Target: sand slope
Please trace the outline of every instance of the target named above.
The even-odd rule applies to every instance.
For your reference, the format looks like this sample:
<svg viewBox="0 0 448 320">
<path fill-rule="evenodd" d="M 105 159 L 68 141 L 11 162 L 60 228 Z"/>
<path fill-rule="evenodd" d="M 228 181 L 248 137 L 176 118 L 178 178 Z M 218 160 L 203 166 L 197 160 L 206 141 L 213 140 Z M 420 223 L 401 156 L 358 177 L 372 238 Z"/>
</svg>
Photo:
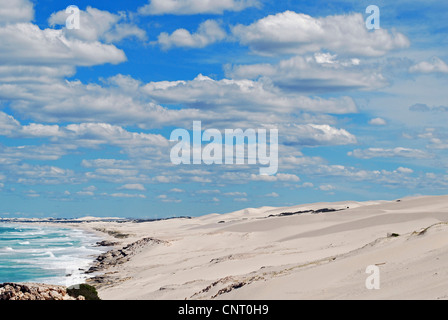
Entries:
<svg viewBox="0 0 448 320">
<path fill-rule="evenodd" d="M 154 222 L 136 223 L 97 222 L 85 224 L 86 229 L 101 228 L 132 234 L 129 238 L 121 241 L 125 244 L 146 237 L 164 240 L 162 244 L 148 246 L 131 258 L 129 262 L 105 271 L 113 280 L 113 284 L 100 288 L 99 294 L 104 299 L 448 299 L 448 224 L 448 196 L 405 198 L 399 202 L 395 201 L 322 203 L 283 208 L 266 207 L 258 209 L 247 209 L 224 215 L 215 214 L 193 219 L 178 219 Z M 368 265 L 378 265 L 380 272 L 380 290 L 366 290 L 365 281 L 368 276 L 365 272 Z M 275 216 L 281 213 L 321 209 L 332 208 L 340 211 L 317 213 L 305 213 L 287 216 Z M 398 233 L 398 237 L 387 237 L 392 233 Z"/>
</svg>

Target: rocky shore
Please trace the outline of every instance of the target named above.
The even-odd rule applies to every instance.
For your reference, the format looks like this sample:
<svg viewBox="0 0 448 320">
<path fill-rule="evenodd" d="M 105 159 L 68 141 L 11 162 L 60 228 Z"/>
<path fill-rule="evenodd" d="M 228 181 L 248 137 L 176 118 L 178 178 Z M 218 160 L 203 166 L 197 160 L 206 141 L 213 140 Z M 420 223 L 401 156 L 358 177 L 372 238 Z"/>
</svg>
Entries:
<svg viewBox="0 0 448 320">
<path fill-rule="evenodd" d="M 86 281 L 95 287 L 100 287 L 109 284 L 126 280 L 112 276 L 117 272 L 109 273 L 104 273 L 110 268 L 125 263 L 133 256 L 137 254 L 146 247 L 152 245 L 162 244 L 167 243 L 162 240 L 146 237 L 119 248 L 120 242 L 108 241 L 97 242 L 97 246 L 107 247 L 111 247 L 112 249 L 98 256 L 92 266 L 84 273 L 88 274 L 99 273 Z M 4 283 L 0 285 L 0 300 L 85 300 L 85 297 L 81 295 L 74 297 L 69 294 L 65 286 L 34 283 Z"/>
<path fill-rule="evenodd" d="M 84 300 L 86 299 L 82 296 L 73 297 L 68 294 L 66 287 L 62 286 L 29 283 L 25 284 L 8 283 L 0 284 L 0 300 Z"/>
<path fill-rule="evenodd" d="M 92 265 L 86 273 L 92 273 L 106 270 L 110 267 L 125 263 L 142 249 L 147 246 L 153 244 L 160 244 L 166 242 L 161 240 L 148 237 L 134 242 L 120 249 L 116 249 L 110 250 L 98 256 L 93 266 Z"/>
<path fill-rule="evenodd" d="M 123 281 L 125 279 L 120 279 L 113 276 L 114 273 L 104 273 L 107 269 L 127 262 L 142 250 L 148 246 L 162 244 L 167 244 L 168 242 L 150 237 L 146 237 L 131 243 L 119 249 L 113 249 L 106 252 L 97 257 L 97 258 L 93 265 L 85 272 L 86 274 L 99 273 L 102 274 L 87 279 L 88 283 L 96 287 L 100 287 L 117 282 Z M 117 245 L 117 243 L 109 242 L 106 241 L 102 243 L 98 243 L 104 246 Z"/>
</svg>

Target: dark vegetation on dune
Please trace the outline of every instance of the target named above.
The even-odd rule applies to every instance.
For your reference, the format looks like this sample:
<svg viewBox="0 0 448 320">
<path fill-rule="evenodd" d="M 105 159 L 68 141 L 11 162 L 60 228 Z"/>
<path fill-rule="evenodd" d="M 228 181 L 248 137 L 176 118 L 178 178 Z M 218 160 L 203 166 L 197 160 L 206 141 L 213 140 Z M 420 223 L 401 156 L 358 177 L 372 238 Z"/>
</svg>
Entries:
<svg viewBox="0 0 448 320">
<path fill-rule="evenodd" d="M 96 288 L 90 285 L 86 284 L 82 284 L 74 286 L 67 288 L 67 294 L 68 294 L 73 297 L 84 296 L 86 301 L 87 300 L 101 300 L 98 295 Z"/>
</svg>

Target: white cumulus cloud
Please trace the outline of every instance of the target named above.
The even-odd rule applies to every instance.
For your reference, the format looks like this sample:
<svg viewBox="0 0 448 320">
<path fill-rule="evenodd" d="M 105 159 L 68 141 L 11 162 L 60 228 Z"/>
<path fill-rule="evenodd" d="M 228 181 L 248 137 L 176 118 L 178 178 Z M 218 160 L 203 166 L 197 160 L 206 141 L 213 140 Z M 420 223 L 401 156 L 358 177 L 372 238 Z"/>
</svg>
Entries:
<svg viewBox="0 0 448 320">
<path fill-rule="evenodd" d="M 347 154 L 357 158 L 368 159 L 380 157 L 384 158 L 397 157 L 411 158 L 424 159 L 432 157 L 424 151 L 416 149 L 407 148 L 399 147 L 388 149 L 383 148 L 379 148 L 357 149 Z"/>
<path fill-rule="evenodd" d="M 368 56 L 381 56 L 391 50 L 408 47 L 410 44 L 408 39 L 401 33 L 380 29 L 370 33 L 365 26 L 365 21 L 362 14 L 338 15 L 317 18 L 301 13 L 291 11 L 270 15 L 257 21 L 250 25 L 236 25 L 232 31 L 241 44 L 249 46 L 253 52 L 264 55 L 285 54 L 302 54 L 308 52 L 315 52 L 323 50 L 329 50 L 340 53 Z"/>
<path fill-rule="evenodd" d="M 437 57 L 433 57 L 430 61 L 423 61 L 416 64 L 410 67 L 409 71 L 412 73 L 448 73 L 448 66 L 444 61 Z"/>
<path fill-rule="evenodd" d="M 126 184 L 118 188 L 120 190 L 134 190 L 143 191 L 147 190 L 145 188 L 142 184 Z"/>
<path fill-rule="evenodd" d="M 34 6 L 32 2 L 28 0 L 16 0 L 10 1 L 4 0 L 0 2 L 0 24 L 10 23 L 27 22 L 31 21 L 34 17 Z"/>
<path fill-rule="evenodd" d="M 157 43 L 163 48 L 161 49 L 167 50 L 173 47 L 198 48 L 202 48 L 216 42 L 223 40 L 227 35 L 225 30 L 214 20 L 208 20 L 200 24 L 198 31 L 192 34 L 188 30 L 184 29 L 178 29 L 171 34 L 165 32 L 161 33 L 158 37 Z"/>
<path fill-rule="evenodd" d="M 387 124 L 387 123 L 384 119 L 380 118 L 374 118 L 369 121 L 369 124 L 377 126 L 383 126 Z"/>
<path fill-rule="evenodd" d="M 202 14 L 221 14 L 225 11 L 240 11 L 252 6 L 259 6 L 259 2 L 256 0 L 221 0 L 217 1 L 203 0 L 150 0 L 149 3 L 138 9 L 139 13 L 143 15 L 155 15 L 172 14 L 179 15 Z"/>
<path fill-rule="evenodd" d="M 142 40 L 146 39 L 146 32 L 135 25 L 126 22 L 126 16 L 124 13 L 120 14 L 114 14 L 107 11 L 100 10 L 89 6 L 85 10 L 80 10 L 80 28 L 71 30 L 64 27 L 63 30 L 64 35 L 68 38 L 73 38 L 91 42 L 95 41 L 118 42 L 125 38 L 135 37 L 136 38 Z M 52 26 L 60 25 L 65 26 L 68 15 L 65 10 L 61 10 L 52 14 L 49 19 L 49 24 Z"/>
</svg>

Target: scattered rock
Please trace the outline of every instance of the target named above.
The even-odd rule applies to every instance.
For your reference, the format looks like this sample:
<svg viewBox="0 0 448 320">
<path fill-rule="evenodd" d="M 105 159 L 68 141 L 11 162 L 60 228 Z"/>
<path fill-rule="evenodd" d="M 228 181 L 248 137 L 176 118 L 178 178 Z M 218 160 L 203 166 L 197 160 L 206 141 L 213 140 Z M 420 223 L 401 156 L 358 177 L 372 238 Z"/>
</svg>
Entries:
<svg viewBox="0 0 448 320">
<path fill-rule="evenodd" d="M 114 249 L 106 252 L 97 257 L 96 261 L 93 266 L 90 267 L 88 271 L 86 271 L 87 274 L 105 270 L 106 269 L 113 266 L 125 263 L 133 256 L 142 250 L 142 249 L 151 244 L 157 244 L 168 243 L 162 240 L 151 238 L 143 238 L 124 247 L 120 249 Z"/>
<path fill-rule="evenodd" d="M 66 287 L 62 286 L 51 285 L 41 284 L 24 284 L 8 283 L 0 284 L 0 300 L 85 300 L 83 296 L 79 296 L 76 298 L 70 296 L 67 292 Z"/>
<path fill-rule="evenodd" d="M 399 237 L 399 234 L 397 233 L 387 233 L 387 236 L 388 238 L 393 237 Z"/>
<path fill-rule="evenodd" d="M 96 246 L 101 247 L 110 247 L 120 244 L 117 242 L 108 241 L 104 240 L 106 241 L 101 241 L 96 243 Z"/>
<path fill-rule="evenodd" d="M 101 232 L 106 233 L 115 238 L 120 239 L 124 239 L 129 237 L 131 235 L 129 234 L 125 234 L 115 230 L 110 230 L 103 228 L 94 228 L 94 230 Z"/>
<path fill-rule="evenodd" d="M 120 278 L 114 275 L 115 272 L 110 272 L 104 273 L 105 270 L 114 266 L 122 264 L 130 260 L 130 258 L 138 253 L 149 245 L 168 244 L 169 242 L 148 237 L 134 242 L 125 246 L 120 249 L 116 249 L 110 250 L 98 256 L 95 262 L 85 273 L 90 274 L 97 272 L 101 272 L 101 274 L 88 278 L 86 282 L 93 285 L 97 288 L 103 288 L 101 287 L 112 285 L 120 282 L 129 280 L 131 278 Z"/>
</svg>

